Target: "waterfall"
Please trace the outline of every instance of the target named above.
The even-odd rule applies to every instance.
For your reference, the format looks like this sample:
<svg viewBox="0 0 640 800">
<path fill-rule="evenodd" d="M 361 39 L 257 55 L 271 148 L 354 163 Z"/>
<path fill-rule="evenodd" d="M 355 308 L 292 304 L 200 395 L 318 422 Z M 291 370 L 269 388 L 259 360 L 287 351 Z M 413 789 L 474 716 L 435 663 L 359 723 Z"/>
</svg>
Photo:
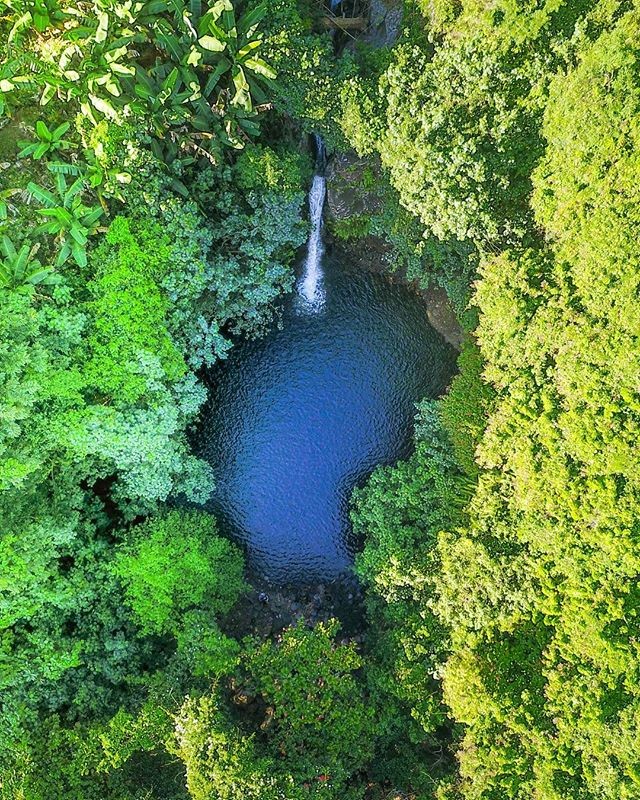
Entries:
<svg viewBox="0 0 640 800">
<path fill-rule="evenodd" d="M 322 237 L 322 216 L 326 194 L 326 181 L 324 173 L 326 159 L 324 145 L 320 137 L 316 135 L 316 171 L 309 194 L 309 209 L 311 225 L 311 230 L 307 246 L 307 252 L 302 276 L 299 282 L 298 290 L 307 307 L 314 309 L 320 309 L 324 302 L 324 289 L 322 285 L 322 259 L 324 252 Z"/>
</svg>

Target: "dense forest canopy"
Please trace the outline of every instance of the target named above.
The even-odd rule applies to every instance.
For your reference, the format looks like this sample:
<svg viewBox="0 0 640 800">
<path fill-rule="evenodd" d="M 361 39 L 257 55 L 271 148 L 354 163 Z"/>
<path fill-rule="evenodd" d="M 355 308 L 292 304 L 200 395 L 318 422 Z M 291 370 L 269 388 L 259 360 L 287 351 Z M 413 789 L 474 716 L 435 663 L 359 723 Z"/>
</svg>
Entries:
<svg viewBox="0 0 640 800">
<path fill-rule="evenodd" d="M 296 0 L 261 3 L 224 0 L 0 0 L 0 796 L 5 800 L 267 800 L 413 798 L 420 800 L 631 800 L 640 797 L 640 487 L 637 468 L 640 425 L 640 4 L 633 0 L 385 0 L 388 12 L 403 10 L 395 40 L 329 36 L 317 5 Z M 418 289 L 443 288 L 466 333 L 455 377 L 445 396 L 416 408 L 415 451 L 405 462 L 379 468 L 353 495 L 352 526 L 364 544 L 354 566 L 366 593 L 366 627 L 355 637 L 330 620 L 311 625 L 303 619 L 267 636 L 237 634 L 228 617 L 249 591 L 241 550 L 220 534 L 215 517 L 198 508 L 211 491 L 211 467 L 193 454 L 188 432 L 208 396 L 202 374 L 226 356 L 239 336 L 259 337 L 277 317 L 277 300 L 294 286 L 294 260 L 309 231 L 304 206 L 313 167 L 307 137 L 322 133 L 331 154 L 354 151 L 369 165 L 363 182 L 377 206 L 330 227 L 342 248 L 360 248 L 374 236 L 385 243 L 387 271 Z"/>
</svg>

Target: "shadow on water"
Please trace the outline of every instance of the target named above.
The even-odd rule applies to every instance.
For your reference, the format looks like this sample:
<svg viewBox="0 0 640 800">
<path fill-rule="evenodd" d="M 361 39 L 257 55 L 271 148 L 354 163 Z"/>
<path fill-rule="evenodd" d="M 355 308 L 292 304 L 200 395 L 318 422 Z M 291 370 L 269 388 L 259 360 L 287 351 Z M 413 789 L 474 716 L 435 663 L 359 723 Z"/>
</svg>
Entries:
<svg viewBox="0 0 640 800">
<path fill-rule="evenodd" d="M 323 302 L 311 308 L 297 292 L 285 299 L 281 326 L 271 330 L 263 339 L 240 342 L 227 359 L 209 373 L 210 395 L 194 435 L 195 451 L 212 465 L 217 485 L 207 507 L 218 516 L 222 530 L 246 547 L 250 570 L 275 585 L 301 585 L 333 581 L 348 575 L 357 546 L 349 524 L 349 499 L 352 489 L 363 482 L 377 464 L 391 464 L 410 455 L 415 403 L 422 398 L 439 396 L 455 370 L 455 352 L 429 324 L 423 303 L 412 292 L 380 276 L 352 269 L 337 254 L 323 259 Z"/>
</svg>

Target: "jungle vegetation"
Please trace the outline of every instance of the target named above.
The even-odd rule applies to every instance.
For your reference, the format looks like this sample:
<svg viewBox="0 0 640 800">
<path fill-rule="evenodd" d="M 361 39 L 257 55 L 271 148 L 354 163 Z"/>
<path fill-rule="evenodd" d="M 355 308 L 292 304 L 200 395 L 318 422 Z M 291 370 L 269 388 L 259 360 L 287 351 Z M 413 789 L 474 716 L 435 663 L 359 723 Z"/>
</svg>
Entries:
<svg viewBox="0 0 640 800">
<path fill-rule="evenodd" d="M 4 800 L 378 800 L 633 800 L 640 797 L 640 483 L 637 469 L 640 416 L 640 4 L 635 0 L 405 0 L 400 37 L 385 48 L 355 41 L 337 54 L 312 5 L 300 0 L 215 0 L 0 0 L 0 797 Z M 304 204 L 312 167 L 305 136 L 320 131 L 332 151 L 353 150 L 370 161 L 382 209 L 335 232 L 346 240 L 376 234 L 393 248 L 388 267 L 421 287 L 444 287 L 466 331 L 458 372 L 445 396 L 416 408 L 415 449 L 409 460 L 378 469 L 353 495 L 352 524 L 364 543 L 355 568 L 365 588 L 367 623 L 363 642 L 350 640 L 335 621 L 310 627 L 300 623 L 266 639 L 231 636 L 224 618 L 248 589 L 241 551 L 218 533 L 215 518 L 195 507 L 210 491 L 210 467 L 191 452 L 187 432 L 207 397 L 201 371 L 225 356 L 238 335 L 257 336 L 273 321 L 275 300 L 292 287 L 294 254 L 307 237 Z"/>
</svg>

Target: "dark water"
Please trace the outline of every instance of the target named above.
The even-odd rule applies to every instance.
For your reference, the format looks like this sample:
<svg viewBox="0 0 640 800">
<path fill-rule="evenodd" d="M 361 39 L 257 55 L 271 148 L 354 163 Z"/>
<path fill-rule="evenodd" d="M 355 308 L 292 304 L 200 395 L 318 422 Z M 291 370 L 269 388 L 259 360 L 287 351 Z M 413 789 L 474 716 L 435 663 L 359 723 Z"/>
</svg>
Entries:
<svg viewBox="0 0 640 800">
<path fill-rule="evenodd" d="M 211 399 L 205 408 L 195 438 L 197 454 L 211 462 L 217 485 L 208 507 L 216 513 L 223 529 L 246 546 L 249 564 L 271 582 L 283 584 L 330 580 L 349 570 L 356 547 L 348 520 L 349 495 L 356 484 L 360 484 L 378 463 L 393 463 L 409 454 L 416 400 L 441 394 L 454 370 L 455 352 L 428 323 L 424 306 L 413 294 L 379 276 L 353 270 L 326 258 L 323 263 L 325 303 L 314 311 L 293 294 L 284 304 L 283 325 L 262 339 L 237 345 L 224 365 L 211 371 Z"/>
</svg>

